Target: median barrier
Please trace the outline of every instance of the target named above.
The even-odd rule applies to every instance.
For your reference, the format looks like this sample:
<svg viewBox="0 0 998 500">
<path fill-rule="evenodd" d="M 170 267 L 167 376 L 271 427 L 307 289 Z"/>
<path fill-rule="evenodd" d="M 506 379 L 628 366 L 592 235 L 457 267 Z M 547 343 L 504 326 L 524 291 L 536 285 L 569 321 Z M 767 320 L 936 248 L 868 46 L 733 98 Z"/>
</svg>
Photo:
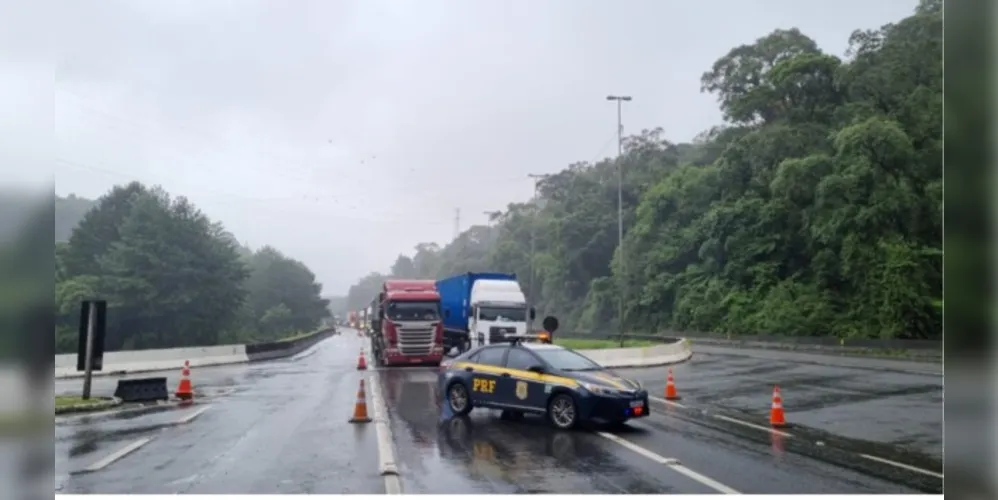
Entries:
<svg viewBox="0 0 998 500">
<path fill-rule="evenodd" d="M 653 366 L 658 366 L 679 363 L 687 360 L 693 355 L 689 341 L 679 338 L 661 338 L 662 343 L 646 347 L 581 350 L 577 351 L 606 368 L 623 368 Z"/>
<path fill-rule="evenodd" d="M 96 376 L 117 376 L 136 373 L 180 370 L 185 361 L 189 361 L 192 368 L 197 367 L 237 364 L 281 358 L 295 355 L 311 347 L 335 333 L 334 329 L 323 329 L 308 335 L 289 340 L 245 345 L 239 344 L 231 345 L 121 351 L 111 351 L 104 354 L 102 371 L 92 373 Z M 55 379 L 83 378 L 84 374 L 76 370 L 76 354 L 55 355 Z"/>
</svg>

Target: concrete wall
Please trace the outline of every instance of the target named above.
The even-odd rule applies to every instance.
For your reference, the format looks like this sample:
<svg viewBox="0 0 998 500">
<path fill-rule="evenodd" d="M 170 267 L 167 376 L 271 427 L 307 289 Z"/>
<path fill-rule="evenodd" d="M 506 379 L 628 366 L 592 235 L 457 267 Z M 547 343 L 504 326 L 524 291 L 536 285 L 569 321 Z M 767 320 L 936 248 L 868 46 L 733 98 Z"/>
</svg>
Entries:
<svg viewBox="0 0 998 500">
<path fill-rule="evenodd" d="M 309 336 L 289 342 L 278 342 L 244 345 L 232 345 L 105 352 L 103 362 L 103 369 L 99 372 L 94 372 L 94 376 L 103 376 L 180 369 L 186 360 L 194 367 L 243 363 L 292 356 L 303 351 L 334 334 L 336 330 L 326 329 Z M 81 378 L 84 373 L 76 371 L 76 354 L 55 355 L 55 378 Z"/>
<path fill-rule="evenodd" d="M 649 347 L 588 350 L 579 350 L 580 353 L 607 368 L 617 368 L 651 366 L 673 364 L 688 360 L 693 355 L 689 340 L 676 338 L 671 341 Z"/>
</svg>

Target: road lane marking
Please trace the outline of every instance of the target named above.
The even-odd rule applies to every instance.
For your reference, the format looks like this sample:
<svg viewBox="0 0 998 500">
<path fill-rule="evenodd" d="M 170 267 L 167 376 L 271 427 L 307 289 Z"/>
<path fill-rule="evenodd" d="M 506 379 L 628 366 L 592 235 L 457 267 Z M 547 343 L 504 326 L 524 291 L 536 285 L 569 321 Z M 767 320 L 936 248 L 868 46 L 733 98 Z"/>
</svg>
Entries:
<svg viewBox="0 0 998 500">
<path fill-rule="evenodd" d="M 866 454 L 860 454 L 858 455 L 869 460 L 870 460 L 897 467 L 942 479 L 944 478 L 944 475 L 933 471 L 916 467 L 902 463 L 878 457 Z"/>
<path fill-rule="evenodd" d="M 792 435 L 786 432 L 771 428 L 756 424 L 717 414 L 713 414 L 712 416 L 718 419 L 748 427 L 763 431 L 768 432 L 790 438 Z"/>
<path fill-rule="evenodd" d="M 708 477 L 698 473 L 680 464 L 678 464 L 669 466 L 674 470 L 698 482 L 725 494 L 740 495 L 741 493 L 727 486 Z"/>
<path fill-rule="evenodd" d="M 713 479 L 698 473 L 682 465 L 678 459 L 664 457 L 633 443 L 614 434 L 606 432 L 598 432 L 597 434 L 655 462 L 662 464 L 681 474 L 721 493 L 737 495 L 741 493 Z"/>
<path fill-rule="evenodd" d="M 666 465 L 675 465 L 679 464 L 678 459 L 672 458 L 666 458 L 639 446 L 616 435 L 606 432 L 598 432 L 597 434 L 631 450 L 653 461 Z"/>
<path fill-rule="evenodd" d="M 375 428 L 379 459 L 379 473 L 383 476 L 386 494 L 396 495 L 402 493 L 398 469 L 395 461 L 390 428 L 388 424 L 386 404 L 380 392 L 379 379 L 377 372 L 371 374 L 367 384 L 370 388 L 373 421 Z"/>
<path fill-rule="evenodd" d="M 107 467 L 117 461 L 134 452 L 151 441 L 153 438 L 142 438 L 133 442 L 99 461 L 94 463 L 87 467 L 78 471 L 71 472 L 72 475 L 96 472 Z"/>
<path fill-rule="evenodd" d="M 183 425 L 189 423 L 212 407 L 210 406 L 206 406 L 202 408 L 173 422 L 173 425 Z"/>
<path fill-rule="evenodd" d="M 671 405 L 676 407 L 683 408 L 688 408 L 688 407 L 680 403 L 662 398 L 648 395 L 649 399 L 662 403 Z"/>
</svg>

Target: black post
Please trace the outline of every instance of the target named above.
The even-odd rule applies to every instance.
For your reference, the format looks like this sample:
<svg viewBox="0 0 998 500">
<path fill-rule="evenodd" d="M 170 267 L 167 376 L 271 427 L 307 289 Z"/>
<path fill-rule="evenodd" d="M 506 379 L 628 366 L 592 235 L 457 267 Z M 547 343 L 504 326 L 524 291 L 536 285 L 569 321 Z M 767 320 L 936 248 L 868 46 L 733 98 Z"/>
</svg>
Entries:
<svg viewBox="0 0 998 500">
<path fill-rule="evenodd" d="M 87 309 L 88 313 L 84 358 L 84 379 L 82 395 L 82 400 L 89 400 L 91 393 L 93 350 L 93 345 L 96 327 L 97 309 L 95 301 L 89 301 L 84 305 Z"/>
</svg>

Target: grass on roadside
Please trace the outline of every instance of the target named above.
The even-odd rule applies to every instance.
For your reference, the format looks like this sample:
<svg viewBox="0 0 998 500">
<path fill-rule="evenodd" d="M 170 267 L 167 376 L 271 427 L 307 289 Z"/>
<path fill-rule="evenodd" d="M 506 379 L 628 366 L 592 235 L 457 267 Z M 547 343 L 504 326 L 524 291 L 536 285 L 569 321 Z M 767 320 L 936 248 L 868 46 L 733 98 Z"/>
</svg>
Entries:
<svg viewBox="0 0 998 500">
<path fill-rule="evenodd" d="M 608 339 L 583 339 L 559 338 L 555 335 L 554 343 L 570 349 L 578 350 L 599 349 L 620 348 L 620 341 Z M 649 347 L 657 344 L 652 341 L 644 340 L 624 339 L 624 348 L 645 347 Z"/>
</svg>

